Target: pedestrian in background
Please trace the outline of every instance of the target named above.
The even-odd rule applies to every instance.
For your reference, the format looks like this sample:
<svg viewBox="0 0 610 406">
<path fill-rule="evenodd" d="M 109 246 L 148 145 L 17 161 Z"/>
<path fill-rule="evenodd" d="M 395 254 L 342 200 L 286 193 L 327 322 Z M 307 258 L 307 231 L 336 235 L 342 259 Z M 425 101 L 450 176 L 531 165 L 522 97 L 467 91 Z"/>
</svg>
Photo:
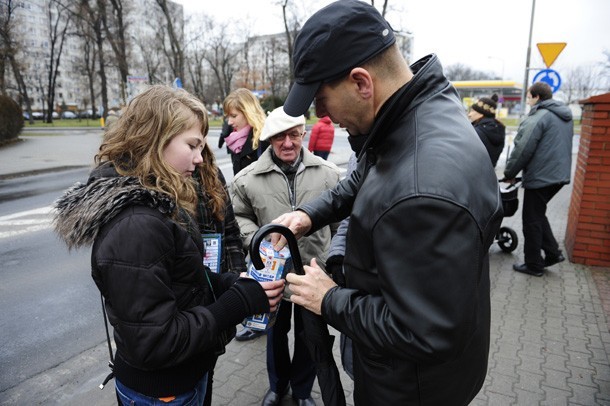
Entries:
<svg viewBox="0 0 610 406">
<path fill-rule="evenodd" d="M 133 98 L 115 127 L 109 130 L 95 158 L 97 165 L 86 184 L 77 184 L 56 202 L 55 229 L 70 248 L 91 245 L 92 276 L 104 298 L 105 310 L 113 328 L 116 347 L 113 368 L 118 401 L 124 405 L 191 404 L 202 405 L 207 391 L 207 375 L 235 331 L 235 325 L 249 315 L 273 310 L 281 299 L 282 281 L 260 283 L 233 273 L 215 274 L 203 265 L 204 247 L 195 219 L 197 200 L 196 185 L 192 175 L 202 163 L 202 154 L 208 129 L 207 113 L 202 103 L 184 90 L 157 85 Z"/>
<path fill-rule="evenodd" d="M 324 159 L 328 159 L 333 144 L 335 129 L 330 118 L 326 116 L 320 118 L 316 124 L 312 128 L 308 148 L 314 155 L 319 156 Z"/>
<path fill-rule="evenodd" d="M 223 117 L 223 122 L 220 134 L 219 133 L 218 146 L 219 150 L 225 143 L 225 138 L 230 135 L 233 131 L 233 129 L 229 124 L 227 119 Z M 227 154 L 231 154 L 231 150 L 227 146 L 226 148 Z"/>
<path fill-rule="evenodd" d="M 234 210 L 241 231 L 244 245 L 248 246 L 256 231 L 282 213 L 288 211 L 316 197 L 324 191 L 336 185 L 340 178 L 340 171 L 335 165 L 311 154 L 302 145 L 305 132 L 305 116 L 290 117 L 279 107 L 270 113 L 266 120 L 261 136 L 261 140 L 270 140 L 271 147 L 266 150 L 257 162 L 243 170 L 234 178 L 232 187 Z M 311 406 L 316 404 L 311 397 L 311 391 L 316 375 L 315 365 L 303 338 L 303 325 L 301 315 L 302 308 L 286 301 L 279 308 L 275 324 L 267 333 L 267 365 L 270 387 L 262 402 L 263 406 L 279 405 L 283 397 L 291 387 L 293 397 L 299 406 Z M 301 256 L 306 263 L 317 257 L 323 267 L 333 230 L 327 226 L 304 238 L 298 243 Z M 290 357 L 288 333 L 291 329 L 291 320 L 294 307 L 294 356 Z"/>
<path fill-rule="evenodd" d="M 223 110 L 225 113 L 227 121 L 233 130 L 224 140 L 231 152 L 234 174 L 256 161 L 269 144 L 259 140 L 265 118 L 265 114 L 257 98 L 250 90 L 243 88 L 239 88 L 230 93 L 225 99 L 223 103 Z"/>
<path fill-rule="evenodd" d="M 513 180 L 522 170 L 522 185 L 524 189 L 524 199 L 522 211 L 522 217 L 524 240 L 524 263 L 512 265 L 515 271 L 541 277 L 544 272 L 544 268 L 549 267 L 565 260 L 553 233 L 546 215 L 547 204 L 559 191 L 563 186 L 570 183 L 573 133 L 573 124 L 571 110 L 563 103 L 552 98 L 552 91 L 548 83 L 536 82 L 528 89 L 527 102 L 531 109 L 526 118 L 520 125 L 514 141 L 514 148 L 508 160 L 504 173 L 506 180 Z"/>
<path fill-rule="evenodd" d="M 495 93 L 489 98 L 483 97 L 476 101 L 471 107 L 468 116 L 479 137 L 485 146 L 492 162 L 492 165 L 495 167 L 505 144 L 505 125 L 496 119 L 496 113 L 498 97 Z"/>
<path fill-rule="evenodd" d="M 467 405 L 472 401 L 484 383 L 487 372 L 490 329 L 489 249 L 503 217 L 497 179 L 485 148 L 475 135 L 453 85 L 444 77 L 442 66 L 435 55 L 428 55 L 408 67 L 389 24 L 369 3 L 357 0 L 339 0 L 323 8 L 307 20 L 296 38 L 293 57 L 295 80 L 283 108 L 289 115 L 301 115 L 315 98 L 316 115 L 329 117 L 347 130 L 351 137 L 366 137 L 354 172 L 332 189 L 273 221 L 289 227 L 299 238 L 350 215 L 344 258 L 345 287 L 339 287 L 314 262 L 305 267 L 305 275 L 288 274 L 286 279 L 292 302 L 320 315 L 330 325 L 353 339 L 354 405 Z M 281 249 L 286 240 L 274 234 L 271 240 Z"/>
</svg>

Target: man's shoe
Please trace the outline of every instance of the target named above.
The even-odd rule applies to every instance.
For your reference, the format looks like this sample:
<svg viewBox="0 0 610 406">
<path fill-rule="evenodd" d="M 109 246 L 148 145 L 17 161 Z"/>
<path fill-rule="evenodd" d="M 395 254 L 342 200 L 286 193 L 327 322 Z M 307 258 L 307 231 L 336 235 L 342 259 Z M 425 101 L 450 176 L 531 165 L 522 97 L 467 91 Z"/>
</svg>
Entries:
<svg viewBox="0 0 610 406">
<path fill-rule="evenodd" d="M 261 406 L 279 406 L 281 402 L 283 395 L 281 395 L 269 389 L 265 395 L 262 402 Z M 285 391 L 284 394 L 285 395 L 287 391 Z"/>
<path fill-rule="evenodd" d="M 513 269 L 518 272 L 540 277 L 543 275 L 543 270 L 536 270 L 529 267 L 525 264 L 520 264 L 522 265 L 513 264 Z"/>
<path fill-rule="evenodd" d="M 244 327 L 243 329 L 236 334 L 235 339 L 238 341 L 247 341 L 252 340 L 265 334 L 265 331 L 255 330 L 249 329 L 251 328 Z"/>
<path fill-rule="evenodd" d="M 544 265 L 545 267 L 549 267 L 559 263 L 565 261 L 565 257 L 563 256 L 561 250 L 558 255 L 556 257 L 554 256 L 549 256 L 545 257 L 544 261 Z"/>
<path fill-rule="evenodd" d="M 316 404 L 312 397 L 309 397 L 305 399 L 300 399 L 293 397 L 293 399 L 297 404 L 299 406 L 316 406 Z"/>
</svg>

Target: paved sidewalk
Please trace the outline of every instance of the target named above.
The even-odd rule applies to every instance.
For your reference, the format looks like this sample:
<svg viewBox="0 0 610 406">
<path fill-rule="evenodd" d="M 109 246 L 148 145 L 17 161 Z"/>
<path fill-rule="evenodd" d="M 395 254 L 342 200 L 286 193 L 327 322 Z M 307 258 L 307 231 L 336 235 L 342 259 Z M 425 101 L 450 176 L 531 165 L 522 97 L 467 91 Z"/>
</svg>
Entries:
<svg viewBox="0 0 610 406">
<path fill-rule="evenodd" d="M 507 255 L 495 244 L 490 250 L 491 272 L 492 321 L 489 371 L 483 388 L 472 404 L 478 405 L 610 405 L 610 336 L 608 326 L 610 306 L 610 269 L 585 267 L 566 261 L 552 267 L 540 278 L 512 272 L 512 264 L 523 261 L 523 245 L 521 229 L 521 209 L 515 215 L 504 220 L 503 225 L 513 228 L 519 236 L 519 245 L 513 253 Z M 265 336 L 250 342 L 232 342 L 218 362 L 215 377 L 213 405 L 258 406 L 268 386 L 265 364 Z M 3 175 L 75 165 L 89 165 L 88 160 L 97 149 L 101 135 L 89 131 L 81 134 L 69 132 L 70 147 L 54 148 L 51 137 L 23 137 L 24 141 L 0 148 L 0 186 Z M 103 392 L 95 387 L 107 372 L 105 361 L 91 363 L 100 377 L 49 390 L 48 399 L 36 399 L 44 403 L 56 405 L 57 399 L 71 398 L 61 404 L 112 405 L 115 400 L 111 385 Z M 563 188 L 549 204 L 548 213 L 552 228 L 564 251 L 563 243 L 572 186 Z M 349 405 L 353 404 L 351 380 L 343 373 L 342 378 Z M 92 351 L 92 355 L 105 360 L 103 343 Z M 61 379 L 49 370 L 40 380 Z M 321 406 L 320 391 L 316 382 L 313 396 Z M 57 367 L 58 371 L 70 369 L 73 365 L 66 363 Z M 340 363 L 337 338 L 335 345 L 336 361 Z M 294 405 L 287 395 L 281 405 Z"/>
<path fill-rule="evenodd" d="M 0 147 L 0 179 L 42 172 L 54 171 L 74 167 L 92 166 L 94 156 L 98 149 L 101 142 L 103 133 L 101 129 L 30 129 L 23 132 L 18 141 Z"/>
</svg>

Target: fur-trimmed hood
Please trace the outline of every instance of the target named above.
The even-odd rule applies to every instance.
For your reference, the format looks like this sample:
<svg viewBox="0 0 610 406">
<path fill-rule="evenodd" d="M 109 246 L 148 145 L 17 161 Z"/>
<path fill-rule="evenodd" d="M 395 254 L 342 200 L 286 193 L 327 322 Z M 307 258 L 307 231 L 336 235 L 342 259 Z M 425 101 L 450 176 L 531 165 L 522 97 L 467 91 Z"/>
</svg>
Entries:
<svg viewBox="0 0 610 406">
<path fill-rule="evenodd" d="M 136 177 L 113 176 L 111 177 L 91 177 L 87 184 L 77 183 L 66 191 L 54 204 L 56 211 L 53 220 L 55 231 L 64 241 L 69 249 L 92 245 L 100 229 L 118 215 L 121 211 L 130 206 L 139 205 L 155 208 L 161 212 L 168 215 L 175 210 L 176 204 L 168 195 L 145 188 L 140 183 Z"/>
</svg>

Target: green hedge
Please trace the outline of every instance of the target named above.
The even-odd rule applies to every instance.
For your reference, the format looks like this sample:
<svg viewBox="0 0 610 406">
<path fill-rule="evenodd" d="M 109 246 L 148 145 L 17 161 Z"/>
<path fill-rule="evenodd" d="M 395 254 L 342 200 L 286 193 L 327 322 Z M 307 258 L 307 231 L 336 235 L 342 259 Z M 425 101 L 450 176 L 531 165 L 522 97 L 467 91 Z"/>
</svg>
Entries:
<svg viewBox="0 0 610 406">
<path fill-rule="evenodd" d="M 24 120 L 21 108 L 13 99 L 7 96 L 0 95 L 0 144 L 4 144 L 16 139 L 24 126 Z"/>
</svg>

